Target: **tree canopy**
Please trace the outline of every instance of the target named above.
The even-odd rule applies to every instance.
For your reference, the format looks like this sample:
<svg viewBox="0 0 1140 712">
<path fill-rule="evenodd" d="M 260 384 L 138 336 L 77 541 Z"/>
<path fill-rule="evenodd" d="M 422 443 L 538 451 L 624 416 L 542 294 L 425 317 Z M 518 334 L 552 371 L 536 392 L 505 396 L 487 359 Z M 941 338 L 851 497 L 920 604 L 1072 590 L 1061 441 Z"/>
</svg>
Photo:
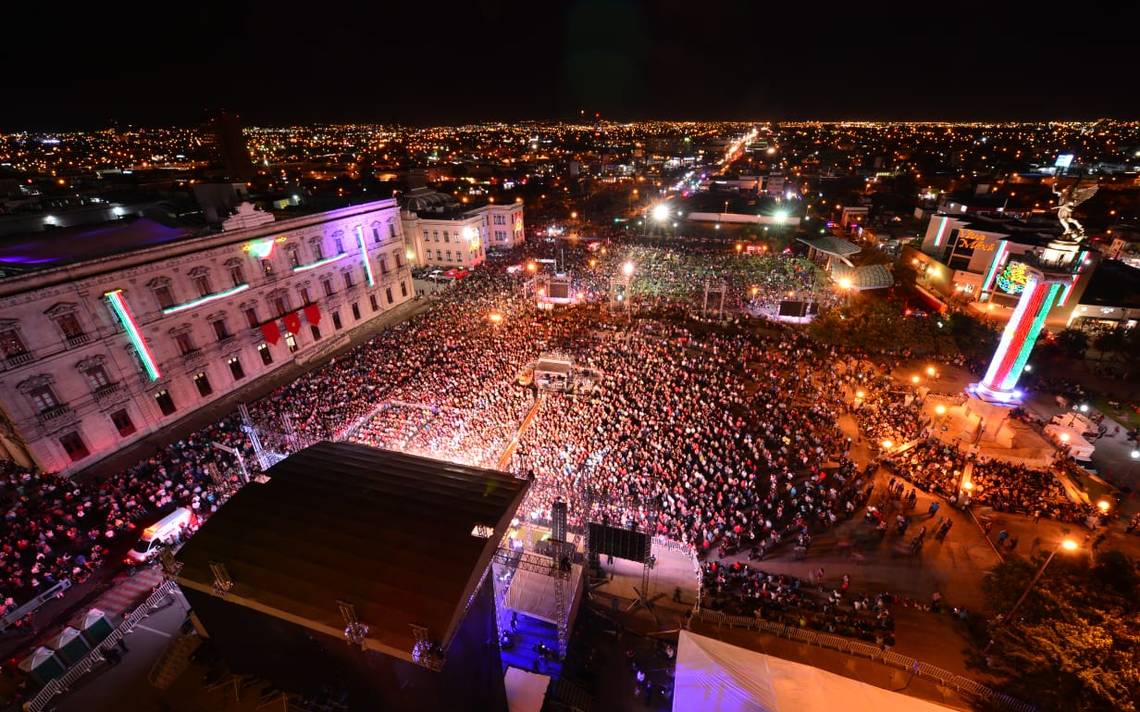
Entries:
<svg viewBox="0 0 1140 712">
<path fill-rule="evenodd" d="M 1140 620 L 1135 563 L 1123 553 L 1112 551 L 1101 554 L 1096 565 L 1064 559 L 1059 553 L 1017 612 L 1015 618 L 992 626 L 989 631 L 994 643 L 988 654 L 990 670 L 1006 677 L 1008 693 L 1050 710 L 1089 712 L 1104 710 L 1135 711 L 1140 688 Z M 1009 611 L 1044 559 L 1040 557 L 1035 561 L 1011 559 L 995 567 L 983 586 L 992 610 Z"/>
</svg>

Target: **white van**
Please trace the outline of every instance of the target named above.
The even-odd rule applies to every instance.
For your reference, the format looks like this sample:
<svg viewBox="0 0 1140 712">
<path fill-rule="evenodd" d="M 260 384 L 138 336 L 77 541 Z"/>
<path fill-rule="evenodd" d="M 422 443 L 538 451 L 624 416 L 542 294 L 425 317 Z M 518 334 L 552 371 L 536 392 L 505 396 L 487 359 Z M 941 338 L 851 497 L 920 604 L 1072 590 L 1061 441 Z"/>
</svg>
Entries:
<svg viewBox="0 0 1140 712">
<path fill-rule="evenodd" d="M 162 546 L 168 543 L 174 543 L 182 539 L 197 523 L 197 517 L 190 508 L 183 507 L 175 510 L 158 521 L 144 529 L 139 540 L 127 553 L 126 563 L 131 564 L 144 563 L 157 556 Z"/>
</svg>

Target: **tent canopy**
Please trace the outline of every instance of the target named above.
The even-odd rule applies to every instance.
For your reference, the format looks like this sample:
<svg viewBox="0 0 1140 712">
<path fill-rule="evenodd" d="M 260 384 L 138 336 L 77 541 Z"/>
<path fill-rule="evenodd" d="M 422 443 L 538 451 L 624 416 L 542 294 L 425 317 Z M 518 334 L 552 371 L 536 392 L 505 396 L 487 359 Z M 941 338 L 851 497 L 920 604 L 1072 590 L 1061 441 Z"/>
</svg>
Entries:
<svg viewBox="0 0 1140 712">
<path fill-rule="evenodd" d="M 945 712 L 951 708 L 861 682 L 820 669 L 740 647 L 681 630 L 678 647 L 673 712 L 700 710 L 705 712 L 831 712 L 840 709 L 844 712 Z"/>
</svg>

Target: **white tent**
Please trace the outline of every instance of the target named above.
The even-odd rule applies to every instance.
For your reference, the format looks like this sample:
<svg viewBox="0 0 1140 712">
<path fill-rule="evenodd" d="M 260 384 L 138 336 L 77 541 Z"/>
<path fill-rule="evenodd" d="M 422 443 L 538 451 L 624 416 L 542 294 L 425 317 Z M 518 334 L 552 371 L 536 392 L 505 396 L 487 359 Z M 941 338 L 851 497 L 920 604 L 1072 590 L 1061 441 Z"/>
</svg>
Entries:
<svg viewBox="0 0 1140 712">
<path fill-rule="evenodd" d="M 543 706 L 547 689 L 551 681 L 550 676 L 533 673 L 510 666 L 505 676 L 505 683 L 509 712 L 539 712 Z"/>
<path fill-rule="evenodd" d="M 681 630 L 677 656 L 673 710 L 679 712 L 818 712 L 944 712 L 950 708 L 834 674 L 821 669 L 746 649 Z"/>
</svg>

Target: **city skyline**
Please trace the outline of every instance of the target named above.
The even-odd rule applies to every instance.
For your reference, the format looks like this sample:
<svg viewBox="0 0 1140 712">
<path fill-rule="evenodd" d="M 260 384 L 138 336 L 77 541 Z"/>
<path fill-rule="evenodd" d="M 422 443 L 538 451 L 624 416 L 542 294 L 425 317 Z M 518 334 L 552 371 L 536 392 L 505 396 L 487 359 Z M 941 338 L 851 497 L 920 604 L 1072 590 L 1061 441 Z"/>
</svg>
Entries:
<svg viewBox="0 0 1140 712">
<path fill-rule="evenodd" d="M 222 108 L 239 113 L 246 125 L 367 122 L 424 125 L 491 120 L 566 120 L 587 112 L 620 121 L 666 118 L 712 120 L 858 119 L 875 120 L 998 120 L 1124 118 L 1140 115 L 1140 99 L 1124 91 L 1113 68 L 1128 65 L 1138 43 L 1114 30 L 1135 25 L 1138 9 L 1094 4 L 1061 21 L 1042 10 L 965 4 L 950 13 L 935 7 L 831 8 L 810 14 L 794 9 L 723 5 L 703 6 L 698 13 L 682 3 L 611 5 L 584 1 L 541 10 L 504 1 L 441 8 L 438 24 L 428 20 L 418 6 L 348 11 L 339 7 L 308 8 L 302 17 L 258 2 L 223 10 L 206 6 L 166 18 L 154 13 L 77 8 L 58 18 L 36 8 L 19 8 L 10 26 L 24 28 L 2 52 L 15 70 L 0 83 L 7 100 L 0 131 L 90 129 L 110 125 L 191 125 L 207 111 Z"/>
</svg>

